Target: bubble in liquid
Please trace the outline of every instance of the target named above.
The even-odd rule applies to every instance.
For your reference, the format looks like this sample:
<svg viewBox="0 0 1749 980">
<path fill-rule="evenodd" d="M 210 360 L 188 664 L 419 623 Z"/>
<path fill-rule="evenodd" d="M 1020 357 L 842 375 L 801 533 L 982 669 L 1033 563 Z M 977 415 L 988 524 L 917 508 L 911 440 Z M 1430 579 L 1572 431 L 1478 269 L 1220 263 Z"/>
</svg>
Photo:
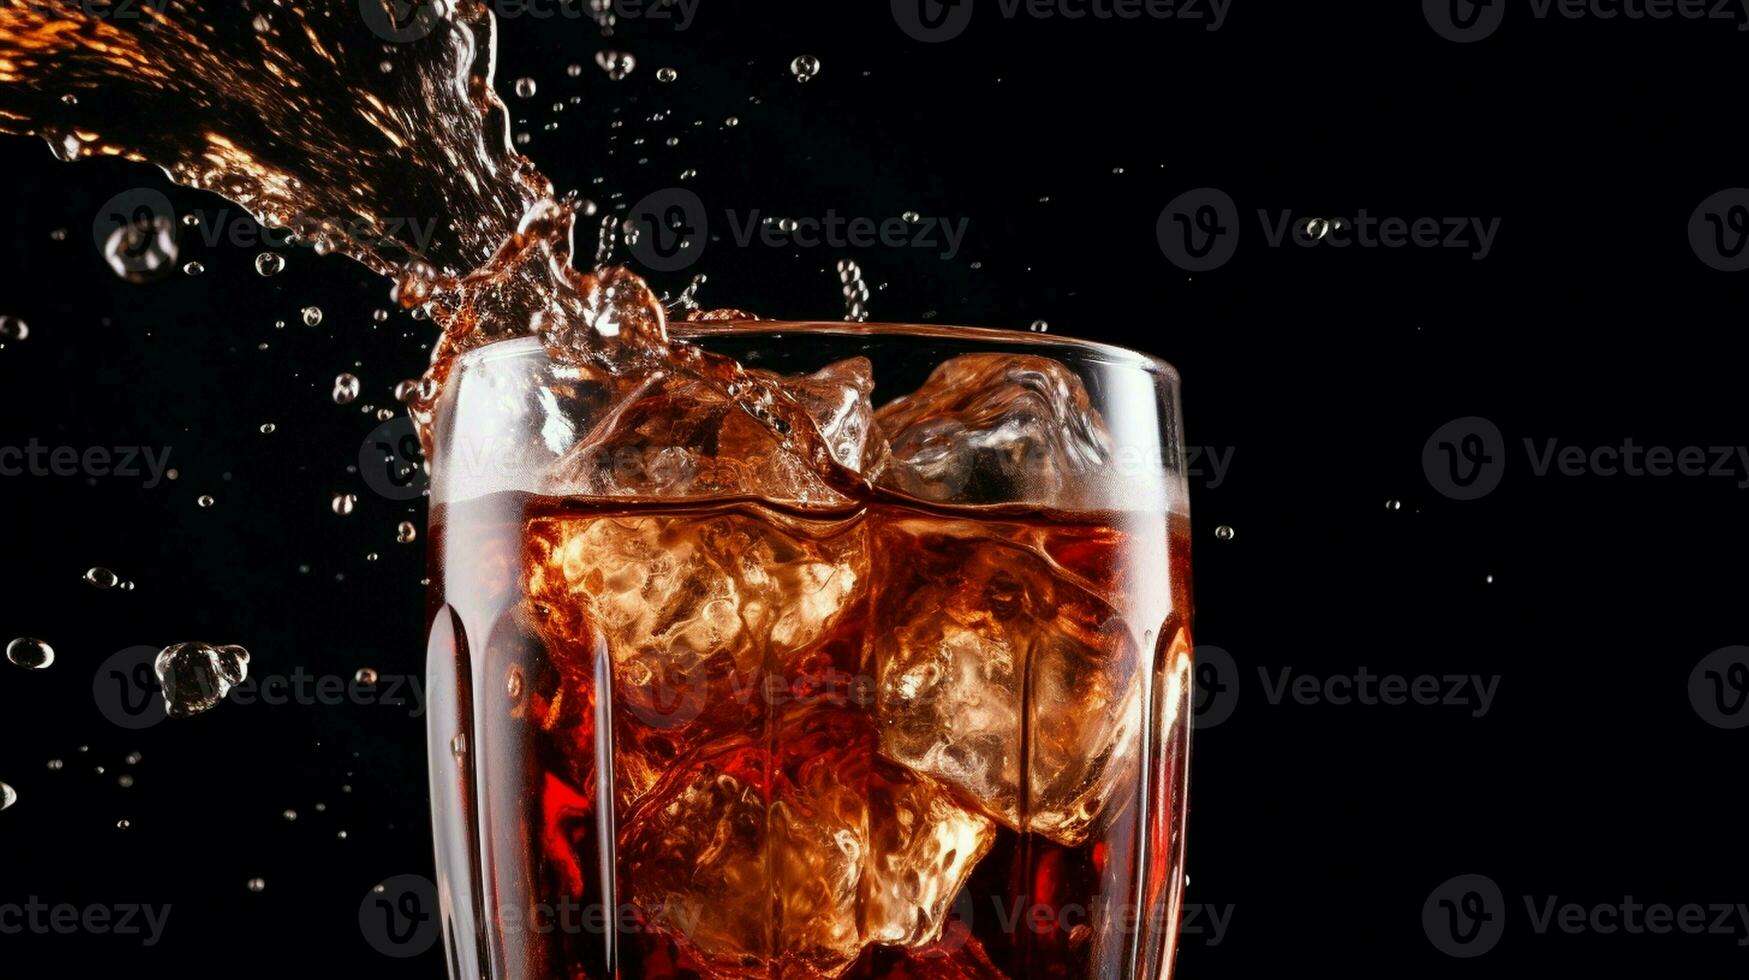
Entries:
<svg viewBox="0 0 1749 980">
<path fill-rule="evenodd" d="M 315 327 L 320 325 L 323 321 L 324 316 L 323 311 L 318 307 L 314 306 L 304 307 L 301 313 L 302 319 L 306 326 Z"/>
<path fill-rule="evenodd" d="M 199 276 L 205 273 L 205 268 L 203 264 L 197 261 L 190 261 L 183 266 L 183 272 L 190 276 Z"/>
<path fill-rule="evenodd" d="M 513 87 L 515 94 L 521 98 L 531 98 L 537 93 L 538 87 L 536 81 L 529 77 L 522 77 L 515 80 Z"/>
<path fill-rule="evenodd" d="M 216 502 L 214 496 L 204 494 L 197 497 L 197 506 L 203 509 L 207 509 L 213 507 Z"/>
<path fill-rule="evenodd" d="M 362 685 L 375 685 L 378 681 L 379 677 L 378 673 L 374 668 L 364 667 L 357 670 L 355 674 L 355 681 Z"/>
<path fill-rule="evenodd" d="M 631 54 L 627 52 L 608 50 L 596 52 L 595 61 L 598 66 L 605 71 L 610 79 L 616 81 L 622 80 L 634 71 L 636 66 L 636 58 Z"/>
<path fill-rule="evenodd" d="M 664 83 L 669 83 L 675 81 L 678 76 L 677 71 L 670 67 L 659 68 L 656 74 L 657 80 Z"/>
<path fill-rule="evenodd" d="M 269 277 L 278 274 L 285 268 L 285 261 L 283 256 L 272 252 L 265 252 L 257 255 L 254 261 L 254 267 L 260 276 Z"/>
<path fill-rule="evenodd" d="M 808 82 L 818 75 L 821 65 L 819 59 L 811 55 L 800 55 L 793 60 L 790 65 L 791 72 L 798 82 Z"/>
<path fill-rule="evenodd" d="M 9 785 L 0 781 L 0 810 L 4 810 L 10 807 L 16 802 L 17 796 L 16 791 Z"/>
<path fill-rule="evenodd" d="M 336 493 L 331 502 L 332 509 L 337 515 L 344 516 L 350 515 L 354 510 L 357 500 L 356 495 L 347 493 Z"/>
<path fill-rule="evenodd" d="M 1046 333 L 1049 329 L 1049 325 L 1047 321 L 1041 319 L 1033 321 L 1029 328 L 1031 332 L 1040 333 Z"/>
<path fill-rule="evenodd" d="M 104 243 L 104 259 L 116 275 L 131 283 L 147 283 L 168 274 L 180 253 L 172 221 L 162 216 L 153 216 L 117 226 Z"/>
<path fill-rule="evenodd" d="M 259 893 L 263 891 L 265 887 L 265 881 L 261 878 L 252 878 L 247 881 L 246 886 L 249 891 L 253 893 Z"/>
<path fill-rule="evenodd" d="M 360 392 L 360 382 L 357 377 L 349 373 L 341 373 L 335 379 L 332 392 L 333 399 L 336 404 L 345 405 L 350 403 L 356 399 Z"/>
<path fill-rule="evenodd" d="M 396 539 L 398 543 L 411 543 L 417 539 L 417 528 L 411 521 L 403 521 L 398 524 L 397 528 Z"/>
<path fill-rule="evenodd" d="M 1235 531 L 1231 526 L 1222 525 L 1215 528 L 1215 535 L 1217 539 L 1225 541 L 1234 539 Z"/>
<path fill-rule="evenodd" d="M 84 574 L 84 580 L 91 585 L 99 589 L 106 590 L 116 587 L 119 583 L 119 578 L 113 571 L 99 566 L 88 569 Z"/>
<path fill-rule="evenodd" d="M 0 316 L 0 343 L 11 341 L 20 341 L 26 339 L 29 333 L 28 325 L 23 320 L 9 316 Z"/>
<path fill-rule="evenodd" d="M 13 664 L 26 669 L 38 670 L 45 669 L 53 664 L 55 657 L 53 649 L 45 642 L 39 639 L 23 637 L 11 640 L 7 647 L 7 657 Z"/>
</svg>

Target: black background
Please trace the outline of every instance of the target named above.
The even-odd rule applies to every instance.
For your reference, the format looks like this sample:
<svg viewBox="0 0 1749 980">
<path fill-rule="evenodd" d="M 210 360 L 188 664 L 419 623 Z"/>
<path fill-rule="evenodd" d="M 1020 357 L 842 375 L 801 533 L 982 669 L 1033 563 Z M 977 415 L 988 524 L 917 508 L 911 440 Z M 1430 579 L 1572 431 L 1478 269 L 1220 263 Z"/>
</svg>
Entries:
<svg viewBox="0 0 1749 980">
<path fill-rule="evenodd" d="M 1744 445 L 1740 275 L 1712 270 L 1690 245 L 1688 221 L 1704 198 L 1747 183 L 1738 123 L 1746 35 L 1734 23 L 1537 17 L 1515 5 L 1494 37 L 1459 45 L 1433 31 L 1419 4 L 1235 3 L 1218 32 L 1204 22 L 1006 19 L 986 0 L 961 38 L 925 45 L 903 34 L 885 3 L 701 3 L 690 30 L 628 20 L 608 41 L 584 20 L 504 22 L 497 79 L 546 174 L 609 207 L 687 181 L 714 208 L 783 216 L 923 214 L 970 221 L 963 251 L 739 248 L 723 229 L 702 255 L 703 301 L 782 318 L 840 317 L 836 260 L 855 258 L 873 287 L 873 318 L 1049 330 L 1135 346 L 1179 367 L 1190 443 L 1233 454 L 1224 482 L 1193 485 L 1198 640 L 1231 653 L 1239 692 L 1231 717 L 1196 738 L 1187 901 L 1230 914 L 1223 935 L 1187 934 L 1178 965 L 1186 978 L 1333 967 L 1353 976 L 1475 975 L 1513 961 L 1617 975 L 1743 961 L 1749 922 L 1728 936 L 1535 931 L 1524 898 L 1591 904 L 1749 902 L 1738 793 L 1745 734 L 1703 721 L 1687 685 L 1702 657 L 1745 639 L 1743 463 L 1732 477 L 1535 476 L 1523 440 L 1581 447 Z M 28 321 L 31 336 L 0 351 L 0 445 L 169 446 L 177 480 L 0 477 L 1 634 L 46 638 L 60 657 L 48 672 L 0 668 L 0 775 L 21 797 L 0 819 L 0 902 L 172 904 L 162 943 L 105 935 L 0 935 L 8 975 L 59 976 L 120 963 L 196 976 L 442 976 L 438 950 L 406 962 L 381 957 L 360 937 L 358 903 L 384 877 L 432 871 L 422 719 L 392 705 L 235 706 L 135 734 L 107 723 L 90 694 L 96 666 L 118 649 L 196 639 L 247 645 L 257 674 L 421 673 L 423 546 L 396 544 L 395 525 L 424 511 L 374 495 L 350 468 L 392 386 L 424 366 L 433 330 L 401 313 L 377 325 L 387 286 L 350 262 L 293 248 L 279 277 L 257 277 L 251 248 L 181 242 L 207 273 L 132 286 L 108 271 L 89 231 L 100 203 L 130 186 L 162 189 L 181 211 L 242 213 L 135 164 L 58 164 L 32 139 L 0 143 L 9 203 L 0 313 Z M 1501 219 L 1494 250 L 1267 246 L 1258 212 Z M 1499 677 L 1490 712 L 1452 705 L 1271 704 L 1257 672 L 1354 673 Z M 1203 186 L 1231 194 L 1243 225 L 1237 255 L 1220 270 L 1189 276 L 1164 258 L 1155 225 L 1168 201 Z M 1436 428 L 1472 415 L 1499 426 L 1507 462 L 1499 489 L 1475 502 L 1449 499 L 1423 473 L 1423 449 Z M 1486 874 L 1503 892 L 1504 939 L 1478 959 L 1447 957 L 1424 930 L 1422 908 L 1443 881 Z M 634 52 L 638 69 L 617 84 L 591 63 L 606 46 Z M 133 593 L 98 591 L 80 580 L 96 564 L 138 583 Z M 359 403 L 336 407 L 327 392 L 346 369 L 365 379 Z M 806 86 L 787 67 L 804 53 L 824 66 Z M 360 495 L 352 516 L 330 511 L 335 492 Z M 540 83 L 534 100 L 509 95 L 519 75 Z M 690 273 L 652 277 L 671 293 Z"/>
</svg>

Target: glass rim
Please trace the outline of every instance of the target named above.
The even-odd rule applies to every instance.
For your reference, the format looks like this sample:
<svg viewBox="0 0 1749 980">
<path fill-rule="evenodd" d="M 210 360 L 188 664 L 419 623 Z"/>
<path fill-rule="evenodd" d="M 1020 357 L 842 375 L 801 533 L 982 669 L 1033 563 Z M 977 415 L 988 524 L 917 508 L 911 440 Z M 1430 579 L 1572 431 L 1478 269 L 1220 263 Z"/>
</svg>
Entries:
<svg viewBox="0 0 1749 980">
<path fill-rule="evenodd" d="M 1111 365 L 1133 367 L 1164 376 L 1175 388 L 1182 380 L 1176 367 L 1158 357 L 1111 344 L 1067 336 L 1005 329 L 938 324 L 912 324 L 887 322 L 747 320 L 718 320 L 710 321 L 671 321 L 668 325 L 669 337 L 680 341 L 729 335 L 777 337 L 789 333 L 954 340 L 1078 350 Z M 542 346 L 540 337 L 526 336 L 490 343 L 457 356 L 456 366 L 515 355 L 530 347 Z"/>
</svg>

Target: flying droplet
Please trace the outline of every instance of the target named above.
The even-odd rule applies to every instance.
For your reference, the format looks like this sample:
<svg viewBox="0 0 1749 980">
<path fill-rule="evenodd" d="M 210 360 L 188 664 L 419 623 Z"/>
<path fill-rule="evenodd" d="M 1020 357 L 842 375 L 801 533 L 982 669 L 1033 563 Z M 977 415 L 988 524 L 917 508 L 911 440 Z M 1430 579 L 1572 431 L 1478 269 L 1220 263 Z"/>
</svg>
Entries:
<svg viewBox="0 0 1749 980">
<path fill-rule="evenodd" d="M 7 646 L 7 657 L 13 664 L 27 669 L 38 670 L 46 669 L 53 664 L 55 657 L 53 649 L 43 640 L 26 637 L 14 639 Z"/>
<path fill-rule="evenodd" d="M 1402 506 L 1401 501 L 1391 499 L 1386 501 L 1385 506 L 1388 511 L 1399 511 Z"/>
<path fill-rule="evenodd" d="M 190 261 L 183 266 L 183 271 L 186 275 L 193 276 L 200 276 L 206 271 L 204 265 L 197 261 Z"/>
<path fill-rule="evenodd" d="M 269 252 L 264 252 L 257 255 L 254 261 L 254 266 L 259 275 L 269 277 L 277 274 L 285 268 L 285 258 L 277 253 Z"/>
<path fill-rule="evenodd" d="M 26 339 L 29 334 L 29 327 L 23 320 L 9 316 L 0 316 L 0 343 L 11 341 L 20 341 Z"/>
<path fill-rule="evenodd" d="M 1225 541 L 1232 540 L 1235 535 L 1235 530 L 1230 526 L 1222 525 L 1215 528 L 1215 535 L 1217 539 Z"/>
<path fill-rule="evenodd" d="M 117 829 L 126 830 L 131 827 L 131 822 L 127 819 L 123 818 L 118 820 L 116 824 Z"/>
<path fill-rule="evenodd" d="M 901 215 L 901 219 L 910 224 L 917 224 L 921 219 L 921 215 L 917 212 L 913 210 L 907 210 Z"/>
<path fill-rule="evenodd" d="M 99 589 L 106 590 L 116 587 L 119 583 L 119 577 L 112 571 L 101 566 L 88 569 L 84 575 L 84 581 Z"/>
<path fill-rule="evenodd" d="M 357 377 L 349 373 L 341 373 L 335 379 L 332 394 L 333 399 L 336 404 L 345 405 L 355 400 L 360 392 L 360 382 Z"/>
<path fill-rule="evenodd" d="M 261 878 L 252 878 L 247 881 L 246 886 L 249 891 L 253 893 L 259 893 L 263 891 L 265 887 L 265 881 Z"/>
<path fill-rule="evenodd" d="M 1041 319 L 1033 321 L 1029 328 L 1031 332 L 1038 333 L 1047 333 L 1049 330 L 1049 325 L 1047 321 Z"/>
<path fill-rule="evenodd" d="M 117 785 L 122 788 L 130 788 L 134 785 L 135 781 L 134 777 L 128 774 L 123 774 L 117 777 Z"/>
<path fill-rule="evenodd" d="M 174 226 L 168 218 L 161 216 L 150 216 L 128 224 L 119 225 L 111 232 L 104 245 L 104 260 L 118 276 L 131 283 L 147 283 L 170 273 L 179 253 Z"/>
<path fill-rule="evenodd" d="M 298 813 L 293 809 L 285 809 L 282 814 L 283 819 L 289 822 L 295 822 L 298 818 Z"/>
<path fill-rule="evenodd" d="M 360 684 L 365 685 L 375 685 L 378 681 L 379 677 L 378 672 L 373 668 L 365 667 L 357 670 L 355 674 L 355 681 Z"/>
<path fill-rule="evenodd" d="M 51 771 L 61 771 L 64 767 L 64 761 L 60 759 L 52 759 L 47 761 L 47 768 Z"/>
<path fill-rule="evenodd" d="M 599 68 L 605 71 L 610 79 L 616 81 L 622 80 L 628 76 L 636 69 L 636 58 L 631 54 L 626 52 L 607 50 L 597 52 L 594 59 Z"/>
<path fill-rule="evenodd" d="M 536 81 L 529 77 L 522 77 L 515 80 L 513 88 L 516 95 L 520 98 L 531 98 L 537 93 L 538 87 Z"/>
<path fill-rule="evenodd" d="M 657 70 L 656 77 L 659 82 L 670 83 L 676 80 L 678 76 L 677 71 L 670 67 L 664 67 Z"/>
<path fill-rule="evenodd" d="M 124 757 L 124 763 L 131 766 L 139 764 L 142 760 L 142 755 L 138 752 L 133 752 Z"/>
<path fill-rule="evenodd" d="M 14 804 L 18 798 L 15 790 L 10 785 L 0 782 L 0 810 L 5 810 Z"/>
<path fill-rule="evenodd" d="M 331 502 L 331 506 L 335 514 L 342 516 L 350 515 L 354 510 L 357 500 L 356 494 L 336 493 Z"/>
<path fill-rule="evenodd" d="M 214 496 L 204 494 L 197 497 L 197 504 L 200 508 L 205 509 L 213 507 L 216 502 Z"/>
<path fill-rule="evenodd" d="M 818 75 L 821 68 L 821 64 L 818 58 L 810 55 L 802 55 L 795 58 L 790 65 L 790 70 L 798 82 L 808 82 Z"/>
<path fill-rule="evenodd" d="M 323 311 L 318 307 L 314 306 L 304 307 L 301 312 L 302 318 L 306 326 L 313 327 L 319 326 L 323 321 L 324 316 Z"/>
<path fill-rule="evenodd" d="M 199 642 L 172 644 L 159 652 L 154 663 L 154 671 L 159 681 L 170 717 L 174 719 L 184 718 L 207 711 L 226 697 L 232 687 L 246 680 L 250 655 L 245 648 L 235 645 L 217 646 Z"/>
<path fill-rule="evenodd" d="M 396 539 L 398 543 L 411 543 L 417 539 L 417 528 L 411 521 L 401 521 L 397 527 Z"/>
</svg>

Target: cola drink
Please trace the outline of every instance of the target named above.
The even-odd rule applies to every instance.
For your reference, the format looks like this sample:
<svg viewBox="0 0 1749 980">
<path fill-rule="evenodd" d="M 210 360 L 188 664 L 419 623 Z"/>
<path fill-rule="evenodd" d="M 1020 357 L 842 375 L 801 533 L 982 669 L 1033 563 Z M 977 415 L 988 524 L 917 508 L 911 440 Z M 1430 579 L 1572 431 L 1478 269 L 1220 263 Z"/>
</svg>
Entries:
<svg viewBox="0 0 1749 980">
<path fill-rule="evenodd" d="M 1131 508 L 1067 509 L 1023 498 L 1043 485 L 1072 505 L 1090 490 L 1073 472 L 1039 476 L 1067 458 L 1064 433 L 1086 425 L 1111 463 L 1116 441 L 1069 370 L 1013 354 L 951 358 L 919 392 L 882 408 L 823 413 L 821 430 L 860 432 L 847 458 L 880 460 L 886 488 L 846 486 L 838 498 L 770 484 L 771 460 L 749 467 L 765 425 L 711 414 L 700 390 L 596 400 L 583 442 L 529 453 L 451 444 L 501 436 L 509 418 L 552 434 L 554 416 L 525 411 L 553 381 L 537 347 L 475 368 L 467 356 L 440 420 L 432 528 L 432 700 L 453 710 L 432 715 L 434 800 L 457 977 L 1167 977 L 1181 885 L 1190 681 L 1188 526 L 1180 505 L 1125 474 Z M 825 376 L 844 384 L 834 406 L 857 402 L 864 365 L 787 379 L 793 391 Z M 741 323 L 720 329 L 744 350 L 796 326 Z M 1066 386 L 1053 401 L 1030 400 L 1015 377 L 1034 371 Z M 583 464 L 588 443 L 613 445 L 612 468 Z M 943 458 L 967 469 L 947 500 Z M 1010 454 L 1030 430 L 1050 449 Z M 1009 458 L 1026 459 L 1025 473 L 1003 471 Z M 582 480 L 592 493 L 551 492 Z M 980 451 L 955 455 L 960 436 Z"/>
</svg>

